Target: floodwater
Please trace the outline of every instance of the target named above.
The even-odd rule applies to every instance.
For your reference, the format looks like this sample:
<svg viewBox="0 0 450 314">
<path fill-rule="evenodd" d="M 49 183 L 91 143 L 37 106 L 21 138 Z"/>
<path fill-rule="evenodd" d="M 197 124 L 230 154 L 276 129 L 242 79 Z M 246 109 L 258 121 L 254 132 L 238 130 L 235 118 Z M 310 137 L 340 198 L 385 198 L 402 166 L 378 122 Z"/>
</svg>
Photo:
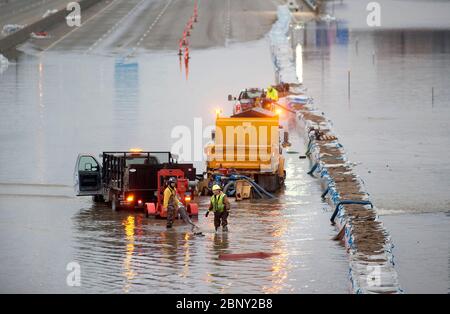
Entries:
<svg viewBox="0 0 450 314">
<path fill-rule="evenodd" d="M 216 108 L 223 108 L 224 114 L 231 113 L 226 97 L 248 86 L 265 86 L 274 81 L 267 41 L 263 40 L 218 49 L 192 50 L 188 70 L 171 51 L 143 51 L 124 65 L 119 56 L 104 52 L 89 54 L 53 52 L 33 56 L 23 55 L 0 76 L 0 266 L 0 292 L 129 293 L 220 293 L 270 292 L 291 293 L 348 293 L 348 264 L 345 249 L 329 239 L 336 233 L 329 225 L 329 207 L 320 202 L 320 190 L 316 180 L 307 176 L 308 162 L 288 153 L 286 188 L 277 201 L 233 203 L 229 234 L 213 234 L 212 218 L 207 220 L 201 215 L 197 221 L 206 237 L 193 237 L 186 226 L 177 223 L 174 230 L 165 231 L 164 222 L 146 218 L 139 212 L 112 212 L 108 207 L 94 205 L 90 198 L 75 198 L 71 185 L 76 156 L 80 152 L 98 154 L 103 150 L 126 150 L 134 146 L 149 150 L 169 150 L 178 140 L 180 130 L 191 130 L 192 148 L 183 153 L 201 172 L 204 164 L 198 150 L 209 138 L 207 127 L 213 123 Z M 444 1 L 403 1 L 382 1 L 382 28 L 376 31 L 363 25 L 367 12 L 361 1 L 330 1 L 329 11 L 338 17 L 338 23 L 309 23 L 305 29 L 303 79 L 318 107 L 331 119 L 350 160 L 354 161 L 396 246 L 394 252 L 401 284 L 406 292 L 429 292 L 448 293 L 449 281 L 449 152 L 450 46 L 448 18 L 449 3 Z M 220 261 L 217 256 L 222 253 L 243 253 L 257 251 L 280 253 L 266 260 Z M 67 284 L 71 261 L 80 264 L 81 287 L 73 287 Z M 303 152 L 303 145 L 292 130 L 293 151 Z M 208 199 L 201 199 L 201 214 Z M 347 90 L 350 69 L 350 98 Z"/>
<path fill-rule="evenodd" d="M 206 236 L 193 238 L 188 227 L 176 222 L 174 230 L 166 231 L 164 221 L 145 218 L 144 213 L 125 211 L 113 212 L 106 206 L 96 205 L 88 198 L 75 198 L 71 185 L 76 156 L 80 152 L 98 154 L 103 150 L 125 150 L 135 146 L 148 150 L 169 150 L 178 139 L 177 134 L 171 137 L 173 129 L 187 127 L 192 133 L 192 160 L 197 147 L 207 142 L 209 134 L 202 135 L 202 130 L 214 122 L 215 108 L 222 107 L 225 115 L 232 110 L 226 100 L 228 93 L 236 93 L 245 86 L 265 86 L 273 81 L 273 72 L 267 40 L 231 45 L 226 48 L 191 51 L 188 77 L 184 66 L 173 52 L 146 52 L 124 65 L 115 55 L 82 55 L 52 52 L 39 56 L 23 56 L 0 77 L 0 244 L 0 292 L 132 293 L 349 293 L 347 255 L 341 245 L 329 239 L 336 233 L 329 223 L 330 209 L 320 201 L 320 188 L 314 179 L 306 175 L 309 164 L 294 151 L 303 153 L 303 144 L 292 130 L 293 154 L 287 154 L 287 173 L 286 188 L 278 200 L 232 203 L 229 234 L 214 234 L 212 218 L 206 219 L 203 215 L 208 200 L 202 198 L 200 214 L 197 222 Z M 220 253 L 244 253 L 258 251 L 280 253 L 267 259 L 224 261 L 217 259 Z M 66 281 L 72 270 L 72 262 L 80 264 L 81 286 L 69 286 Z M 202 118 L 200 132 L 193 127 L 200 121 L 193 118 Z M 204 162 L 196 160 L 199 173 Z"/>
<path fill-rule="evenodd" d="M 450 286 L 449 267 L 450 220 L 448 214 L 450 207 L 449 187 L 450 183 L 450 74 L 450 3 L 445 1 L 379 1 L 381 9 L 381 25 L 378 29 L 366 25 L 367 10 L 365 1 L 329 1 L 328 12 L 336 16 L 337 22 L 312 22 L 307 25 L 303 34 L 297 35 L 304 47 L 303 64 L 303 80 L 316 104 L 334 124 L 334 129 L 345 149 L 349 160 L 356 164 L 356 172 L 361 176 L 382 220 L 391 234 L 396 247 L 394 251 L 401 285 L 407 293 L 447 293 Z"/>
</svg>

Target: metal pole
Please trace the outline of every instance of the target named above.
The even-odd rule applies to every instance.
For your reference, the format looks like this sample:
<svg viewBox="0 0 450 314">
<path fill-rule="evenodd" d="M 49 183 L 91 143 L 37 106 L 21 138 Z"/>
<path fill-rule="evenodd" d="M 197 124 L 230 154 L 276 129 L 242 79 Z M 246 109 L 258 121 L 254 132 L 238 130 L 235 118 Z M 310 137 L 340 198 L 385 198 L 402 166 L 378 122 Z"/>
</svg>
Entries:
<svg viewBox="0 0 450 314">
<path fill-rule="evenodd" d="M 350 94 L 351 80 L 350 81 L 351 75 L 350 77 L 351 73 L 349 69 L 348 71 L 348 99 L 350 99 Z"/>
<path fill-rule="evenodd" d="M 431 92 L 432 108 L 434 104 L 434 87 L 432 87 Z"/>
</svg>

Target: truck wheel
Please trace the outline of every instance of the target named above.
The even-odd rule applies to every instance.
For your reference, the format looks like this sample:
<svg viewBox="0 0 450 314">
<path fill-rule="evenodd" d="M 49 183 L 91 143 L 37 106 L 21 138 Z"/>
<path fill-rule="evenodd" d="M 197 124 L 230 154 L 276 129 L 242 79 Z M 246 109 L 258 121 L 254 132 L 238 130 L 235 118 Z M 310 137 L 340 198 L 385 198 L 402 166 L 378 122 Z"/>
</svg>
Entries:
<svg viewBox="0 0 450 314">
<path fill-rule="evenodd" d="M 285 174 L 281 177 L 278 177 L 279 181 L 279 186 L 281 186 L 279 187 L 284 186 L 286 177 L 286 172 L 285 170 L 283 174 Z"/>
<path fill-rule="evenodd" d="M 92 195 L 92 200 L 97 203 L 100 202 L 104 202 L 104 199 L 102 195 L 94 195 L 93 197 Z"/>
<path fill-rule="evenodd" d="M 278 175 L 259 175 L 257 181 L 258 184 L 267 191 L 271 193 L 276 192 L 279 188 L 279 180 Z"/>
</svg>

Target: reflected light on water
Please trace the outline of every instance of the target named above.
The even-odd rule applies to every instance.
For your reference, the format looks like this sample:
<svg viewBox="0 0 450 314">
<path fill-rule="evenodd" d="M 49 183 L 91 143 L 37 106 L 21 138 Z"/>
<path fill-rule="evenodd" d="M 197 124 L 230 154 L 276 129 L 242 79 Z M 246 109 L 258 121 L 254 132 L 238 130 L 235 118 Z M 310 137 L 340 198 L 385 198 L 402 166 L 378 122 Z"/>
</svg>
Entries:
<svg viewBox="0 0 450 314">
<path fill-rule="evenodd" d="M 287 221 L 282 221 L 278 228 L 272 232 L 272 237 L 279 240 L 273 244 L 273 251 L 280 254 L 270 257 L 271 262 L 272 260 L 271 275 L 270 274 L 272 285 L 263 287 L 263 292 L 272 294 L 273 293 L 277 293 L 281 291 L 288 276 L 287 265 L 288 267 L 288 251 L 284 242 L 282 238 L 288 229 L 288 225 Z"/>
<path fill-rule="evenodd" d="M 296 49 L 296 72 L 299 83 L 303 83 L 303 49 L 301 44 L 297 44 Z"/>
<path fill-rule="evenodd" d="M 184 260 L 183 259 L 184 263 L 183 266 L 182 271 L 180 274 L 181 277 L 185 278 L 189 275 L 190 271 L 189 269 L 191 257 L 190 254 L 190 247 L 189 243 L 190 237 L 189 233 L 186 233 L 184 236 L 184 241 L 185 241 L 183 246 Z"/>
<path fill-rule="evenodd" d="M 129 215 L 122 223 L 125 229 L 126 241 L 126 253 L 124 261 L 124 267 L 123 265 L 124 270 L 123 274 L 126 282 L 124 286 L 124 292 L 128 293 L 131 287 L 132 281 L 136 274 L 132 267 L 132 262 L 135 246 L 134 241 L 135 243 L 135 216 Z"/>
<path fill-rule="evenodd" d="M 37 154 L 37 168 L 40 182 L 44 182 L 45 165 L 44 161 L 46 153 L 45 150 L 45 138 L 44 127 L 45 129 L 44 120 L 44 112 L 45 108 L 44 99 L 43 85 L 44 77 L 44 73 L 42 59 L 38 64 L 38 101 L 39 123 L 38 128 L 36 133 L 37 139 L 36 137 L 37 143 L 36 142 Z"/>
</svg>

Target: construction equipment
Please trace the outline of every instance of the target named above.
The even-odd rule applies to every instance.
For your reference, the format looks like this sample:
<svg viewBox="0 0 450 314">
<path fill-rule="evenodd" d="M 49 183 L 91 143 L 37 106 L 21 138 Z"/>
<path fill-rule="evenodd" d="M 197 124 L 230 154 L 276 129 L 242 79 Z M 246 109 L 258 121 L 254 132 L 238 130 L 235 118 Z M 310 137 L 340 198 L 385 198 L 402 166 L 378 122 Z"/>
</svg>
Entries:
<svg viewBox="0 0 450 314">
<path fill-rule="evenodd" d="M 190 216 L 198 216 L 198 205 L 192 202 L 194 195 L 189 189 L 189 180 L 185 176 L 184 170 L 178 169 L 160 169 L 157 174 L 157 196 L 156 203 L 152 202 L 146 203 L 146 217 L 153 216 L 159 218 L 167 218 L 167 209 L 164 209 L 162 205 L 164 198 L 164 191 L 167 185 L 165 184 L 170 177 L 174 177 L 177 178 L 177 183 L 176 190 L 178 194 L 178 197 L 181 202 L 180 207 L 184 207 L 186 212 Z M 189 223 L 185 216 L 184 212 L 181 213 L 183 219 L 188 223 Z M 190 224 L 194 226 L 191 221 Z"/>
<path fill-rule="evenodd" d="M 216 120 L 216 126 L 213 136 L 214 144 L 209 144 L 206 148 L 207 162 L 207 172 L 210 176 L 219 172 L 225 175 L 235 174 L 243 175 L 255 180 L 257 185 L 270 192 L 274 192 L 278 190 L 284 182 L 285 177 L 284 162 L 281 145 L 279 119 L 278 115 L 271 111 L 256 107 L 228 118 L 218 116 Z"/>
</svg>

